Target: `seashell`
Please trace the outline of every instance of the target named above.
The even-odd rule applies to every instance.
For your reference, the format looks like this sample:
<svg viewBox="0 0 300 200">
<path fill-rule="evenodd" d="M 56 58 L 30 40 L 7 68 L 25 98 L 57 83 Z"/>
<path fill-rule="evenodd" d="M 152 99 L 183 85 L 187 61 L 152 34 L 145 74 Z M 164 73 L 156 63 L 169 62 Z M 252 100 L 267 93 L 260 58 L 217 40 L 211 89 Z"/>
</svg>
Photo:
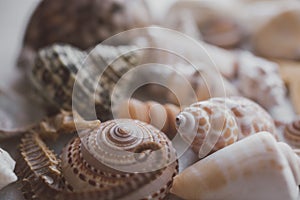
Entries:
<svg viewBox="0 0 300 200">
<path fill-rule="evenodd" d="M 200 38 L 204 41 L 217 46 L 224 48 L 232 48 L 237 47 L 241 43 L 245 36 L 240 24 L 238 24 L 234 17 L 230 16 L 214 7 L 219 7 L 215 5 L 210 5 L 210 2 L 204 1 L 175 1 L 175 2 L 168 11 L 167 18 L 166 22 L 167 26 L 185 33 L 196 38 Z M 191 25 L 187 27 L 186 23 L 190 25 L 192 20 L 194 27 Z M 197 31 L 193 30 L 197 28 Z"/>
<path fill-rule="evenodd" d="M 40 135 L 42 138 L 46 138 L 57 139 L 59 135 L 67 133 L 74 133 L 78 130 L 89 127 L 97 125 L 100 121 L 90 121 L 87 123 L 81 119 L 79 115 L 77 118 L 76 125 L 74 121 L 73 113 L 64 110 L 60 110 L 60 112 L 56 115 L 49 117 L 44 118 L 43 120 L 35 124 L 30 125 L 26 127 L 20 128 L 13 130 L 0 130 L 1 139 L 22 135 L 33 131 Z M 78 115 L 76 112 L 74 115 Z"/>
<path fill-rule="evenodd" d="M 65 186 L 61 174 L 60 161 L 54 153 L 49 149 L 36 132 L 32 132 L 27 134 L 22 138 L 20 146 L 20 154 L 21 154 L 16 166 L 16 172 L 22 183 L 22 189 L 23 195 L 25 199 L 56 199 L 56 191 L 63 190 Z"/>
<path fill-rule="evenodd" d="M 286 101 L 286 89 L 284 84 L 279 74 L 279 67 L 277 64 L 255 56 L 248 52 L 240 52 L 238 55 L 238 59 L 237 63 L 238 67 L 238 76 L 237 85 L 242 95 L 255 101 L 267 110 L 269 111 L 273 118 L 279 121 L 289 121 L 289 116 L 293 116 L 293 112 L 288 107 Z"/>
<path fill-rule="evenodd" d="M 100 190 L 111 189 L 118 187 L 120 191 L 115 193 L 114 190 L 108 191 L 112 197 L 123 199 L 162 199 L 167 194 L 172 183 L 172 179 L 177 173 L 178 167 L 175 150 L 170 141 L 162 132 L 150 125 L 136 120 L 122 119 L 105 122 L 93 130 L 85 131 L 79 134 L 83 138 L 76 138 L 69 143 L 64 149 L 62 153 L 62 171 L 63 175 L 74 191 L 94 190 L 96 189 Z"/>
<path fill-rule="evenodd" d="M 7 152 L 0 148 L 0 164 L 1 162 L 0 169 L 0 190 L 11 183 L 17 181 L 17 177 L 14 172 L 15 164 L 15 162 Z"/>
<path fill-rule="evenodd" d="M 234 96 L 238 95 L 238 92 L 234 85 L 226 79 L 221 76 L 216 76 L 208 69 L 206 65 L 200 64 L 200 62 L 198 66 L 194 66 L 190 64 L 183 64 L 175 64 L 171 67 L 165 67 L 152 65 L 152 66 L 138 73 L 138 75 L 132 79 L 135 81 L 143 80 L 141 81 L 155 83 L 157 84 L 150 84 L 146 87 L 147 91 L 147 95 L 152 98 L 155 96 L 159 96 L 163 100 L 167 102 L 181 106 L 188 105 L 198 100 L 199 101 L 206 100 L 212 97 L 222 97 L 226 95 L 230 96 Z"/>
<path fill-rule="evenodd" d="M 293 147 L 298 148 L 300 147 L 300 120 L 299 118 L 285 125 L 283 133 L 284 138 L 287 143 Z"/>
<path fill-rule="evenodd" d="M 151 22 L 151 18 L 147 6 L 144 1 L 136 0 L 125 2 L 114 0 L 99 0 L 93 1 L 71 0 L 63 1 L 43 0 L 38 6 L 34 12 L 28 24 L 24 39 L 24 45 L 19 60 L 20 66 L 31 66 L 37 50 L 56 43 L 67 43 L 85 50 L 90 48 L 110 37 L 113 35 L 126 30 L 134 28 L 148 26 Z"/>
<path fill-rule="evenodd" d="M 300 5 L 297 1 L 298 4 L 289 9 L 285 9 L 273 17 L 266 23 L 257 30 L 253 36 L 253 48 L 256 53 L 265 57 L 300 60 L 300 51 L 299 47 L 300 43 L 299 37 L 300 31 L 300 15 L 299 13 L 300 9 Z"/>
<path fill-rule="evenodd" d="M 80 200 L 81 199 L 103 200 L 126 199 L 162 199 L 168 192 L 172 184 L 172 180 L 178 171 L 178 163 L 175 150 L 172 146 L 171 141 L 161 132 L 152 126 L 136 120 L 113 120 L 97 125 L 90 125 L 86 124 L 86 128 L 80 129 L 78 133 L 82 138 L 75 137 L 63 150 L 60 161 L 55 155 L 44 143 L 36 132 L 28 134 L 22 139 L 20 147 L 21 157 L 17 164 L 17 172 L 23 184 L 23 190 L 25 198 L 30 199 L 38 199 L 42 200 L 51 199 L 59 200 L 68 199 Z"/>
<path fill-rule="evenodd" d="M 298 114 L 300 114 L 300 100 L 299 87 L 300 83 L 299 82 L 299 78 L 298 78 L 300 74 L 299 62 L 284 60 L 274 60 L 280 65 L 279 72 L 280 70 L 280 74 L 284 82 L 288 89 L 290 99 L 293 105 L 294 111 Z"/>
<path fill-rule="evenodd" d="M 86 59 L 83 66 L 83 60 L 88 54 L 68 45 L 54 45 L 40 50 L 37 56 L 35 64 L 29 76 L 34 86 L 47 102 L 52 104 L 54 107 L 68 110 L 72 110 L 72 99 L 76 109 L 83 117 L 86 113 L 93 112 L 86 106 L 95 104 L 97 116 L 103 121 L 112 118 L 110 108 L 111 100 L 110 98 L 112 89 L 121 76 L 136 65 L 138 61 L 137 55 L 131 52 L 135 47 L 123 46 L 116 47 L 100 45 L 96 46 Z M 78 76 L 78 70 L 80 70 L 80 76 Z M 76 85 L 74 85 L 76 79 Z"/>
<path fill-rule="evenodd" d="M 261 131 L 267 131 L 273 134 L 277 138 L 275 125 L 270 115 L 262 108 L 259 105 L 252 101 L 242 97 L 230 97 L 228 98 L 211 98 L 210 100 L 197 102 L 184 109 L 176 118 L 176 122 L 179 132 L 183 139 L 189 143 L 194 151 L 198 154 L 199 158 L 202 158 L 213 152 L 232 144 L 248 136 Z"/>
<path fill-rule="evenodd" d="M 116 118 L 129 118 L 139 120 L 150 124 L 164 132 L 168 137 L 172 139 L 176 135 L 177 131 L 175 123 L 176 116 L 180 113 L 180 108 L 172 104 L 167 104 L 163 105 L 157 102 L 151 101 L 143 102 L 136 99 L 129 99 L 120 104 L 119 109 L 117 109 Z"/>
<path fill-rule="evenodd" d="M 176 177 L 175 176 L 171 192 L 185 199 L 194 199 L 213 200 L 217 199 L 230 200 L 266 199 L 281 200 L 283 199 L 292 200 L 298 199 L 299 195 L 300 174 L 299 167 L 300 162 L 299 158 L 287 144 L 281 142 L 277 142 L 272 135 L 267 132 L 260 132 L 219 151 L 207 157 L 186 169 Z"/>
</svg>

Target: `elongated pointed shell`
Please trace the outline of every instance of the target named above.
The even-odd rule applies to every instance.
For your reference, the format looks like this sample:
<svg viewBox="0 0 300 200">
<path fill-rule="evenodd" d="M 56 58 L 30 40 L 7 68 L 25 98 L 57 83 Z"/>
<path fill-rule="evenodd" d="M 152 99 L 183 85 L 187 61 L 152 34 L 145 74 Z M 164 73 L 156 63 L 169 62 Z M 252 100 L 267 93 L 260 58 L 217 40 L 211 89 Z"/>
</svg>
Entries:
<svg viewBox="0 0 300 200">
<path fill-rule="evenodd" d="M 299 158 L 287 144 L 279 142 L 277 143 L 272 135 L 266 132 L 261 132 L 238 142 L 207 157 L 186 169 L 182 173 L 175 177 L 171 192 L 185 199 L 213 200 L 217 199 L 228 200 L 242 200 L 265 199 L 280 200 L 284 199 L 289 200 L 295 200 L 299 196 L 300 172 L 300 162 Z"/>
<path fill-rule="evenodd" d="M 138 61 L 136 54 L 130 52 L 135 47 L 123 46 L 116 47 L 100 45 L 96 46 L 87 58 L 87 53 L 71 46 L 67 45 L 54 45 L 40 50 L 30 75 L 32 82 L 40 95 L 48 102 L 58 108 L 62 108 L 68 110 L 72 110 L 72 99 L 76 110 L 77 110 L 83 115 L 92 113 L 96 107 L 97 117 L 104 121 L 111 118 L 111 112 L 110 107 L 111 101 L 110 96 L 115 84 L 120 78 L 125 73 L 136 65 Z"/>
<path fill-rule="evenodd" d="M 107 191 L 108 195 L 113 199 L 162 199 L 168 192 L 173 178 L 177 173 L 177 164 L 175 151 L 169 139 L 160 131 L 152 126 L 142 122 L 133 120 L 113 120 L 103 123 L 97 128 L 80 132 L 81 140 L 77 137 L 69 143 L 64 149 L 62 153 L 62 169 L 63 175 L 72 188 L 73 192 L 80 192 L 97 190 L 102 191 Z"/>
<path fill-rule="evenodd" d="M 248 136 L 261 131 L 268 131 L 276 136 L 276 129 L 273 120 L 267 112 L 257 104 L 252 101 L 242 97 L 231 97 L 229 98 L 212 98 L 207 101 L 203 101 L 193 104 L 186 108 L 177 116 L 176 121 L 177 125 L 179 128 L 179 132 L 186 141 L 190 143 L 193 149 L 199 156 L 199 158 L 203 158 L 210 153 L 218 150 Z"/>
</svg>

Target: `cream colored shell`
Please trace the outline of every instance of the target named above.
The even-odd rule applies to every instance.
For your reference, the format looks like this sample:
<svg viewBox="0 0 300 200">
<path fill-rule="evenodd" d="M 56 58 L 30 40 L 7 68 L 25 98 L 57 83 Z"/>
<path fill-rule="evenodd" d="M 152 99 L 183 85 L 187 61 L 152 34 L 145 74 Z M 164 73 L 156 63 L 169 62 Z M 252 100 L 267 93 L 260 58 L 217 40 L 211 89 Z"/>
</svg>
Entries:
<svg viewBox="0 0 300 200">
<path fill-rule="evenodd" d="M 186 169 L 175 178 L 171 192 L 184 199 L 207 200 L 242 200 L 266 199 L 279 200 L 296 200 L 299 196 L 300 172 L 299 168 L 300 162 L 299 158 L 287 144 L 281 142 L 277 142 L 271 134 L 266 132 L 260 132 L 219 151 L 207 157 Z"/>
</svg>

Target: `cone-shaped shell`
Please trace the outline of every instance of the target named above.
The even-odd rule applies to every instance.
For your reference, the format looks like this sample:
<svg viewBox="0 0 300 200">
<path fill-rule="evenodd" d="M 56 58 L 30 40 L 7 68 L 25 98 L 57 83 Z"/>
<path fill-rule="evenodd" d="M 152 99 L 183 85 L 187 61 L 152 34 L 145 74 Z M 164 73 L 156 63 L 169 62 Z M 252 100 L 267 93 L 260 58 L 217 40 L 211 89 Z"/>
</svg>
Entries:
<svg viewBox="0 0 300 200">
<path fill-rule="evenodd" d="M 261 132 L 238 142 L 219 151 L 209 156 L 186 169 L 182 173 L 175 177 L 171 192 L 185 199 L 218 200 L 251 200 L 255 199 L 290 200 L 295 200 L 299 196 L 300 172 L 300 162 L 299 158 L 287 144 L 276 141 L 272 135 L 266 132 Z"/>
</svg>

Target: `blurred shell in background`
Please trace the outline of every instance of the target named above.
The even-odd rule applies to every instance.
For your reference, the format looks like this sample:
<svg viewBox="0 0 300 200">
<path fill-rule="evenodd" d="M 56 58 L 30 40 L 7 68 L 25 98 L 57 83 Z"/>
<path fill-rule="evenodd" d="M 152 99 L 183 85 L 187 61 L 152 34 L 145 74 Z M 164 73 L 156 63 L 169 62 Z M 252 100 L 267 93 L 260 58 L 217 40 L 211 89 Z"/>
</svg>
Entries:
<svg viewBox="0 0 300 200">
<path fill-rule="evenodd" d="M 67 43 L 84 50 L 92 47 L 113 35 L 128 29 L 146 26 L 151 22 L 151 17 L 144 1 L 138 0 L 131 0 L 127 1 L 121 0 L 67 0 L 63 1 L 55 0 L 44 0 L 39 5 L 32 16 L 26 31 L 24 41 L 24 46 L 19 59 L 20 66 L 25 65 L 30 65 L 34 56 L 35 52 L 39 49 L 54 43 Z"/>
</svg>

